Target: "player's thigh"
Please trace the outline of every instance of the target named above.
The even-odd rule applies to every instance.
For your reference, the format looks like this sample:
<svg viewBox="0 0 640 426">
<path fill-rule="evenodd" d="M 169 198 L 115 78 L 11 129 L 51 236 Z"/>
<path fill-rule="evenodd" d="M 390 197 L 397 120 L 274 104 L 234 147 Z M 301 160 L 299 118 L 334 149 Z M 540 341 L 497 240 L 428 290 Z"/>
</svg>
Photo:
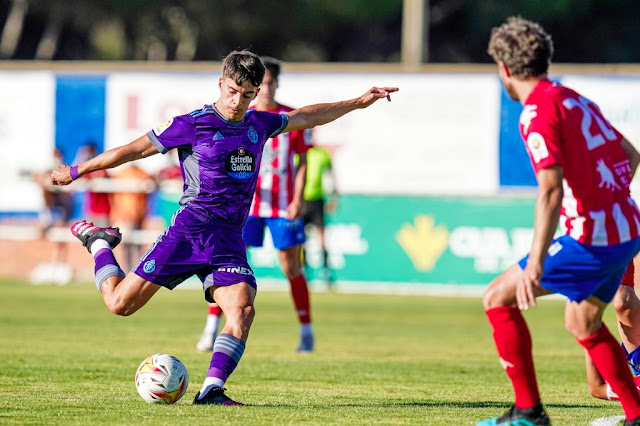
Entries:
<svg viewBox="0 0 640 426">
<path fill-rule="evenodd" d="M 291 274 L 293 278 L 301 273 L 301 251 L 303 245 L 300 244 L 280 250 L 279 251 L 279 257 L 282 268 L 286 274 Z"/>
<path fill-rule="evenodd" d="M 244 241 L 247 246 L 260 247 L 263 245 L 264 236 L 265 220 L 264 218 L 249 216 L 247 221 L 242 231 L 242 237 Z"/>
<path fill-rule="evenodd" d="M 228 320 L 232 317 L 245 316 L 249 311 L 253 311 L 253 306 L 256 294 L 256 288 L 245 282 L 242 282 L 231 285 L 212 286 L 209 289 L 212 298 L 221 308 Z"/>
</svg>

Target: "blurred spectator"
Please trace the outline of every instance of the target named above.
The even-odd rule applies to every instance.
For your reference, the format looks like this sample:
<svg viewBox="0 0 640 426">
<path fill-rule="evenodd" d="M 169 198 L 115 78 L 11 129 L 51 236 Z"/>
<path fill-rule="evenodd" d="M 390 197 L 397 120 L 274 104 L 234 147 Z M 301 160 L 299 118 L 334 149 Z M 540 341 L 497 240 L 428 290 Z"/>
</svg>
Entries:
<svg viewBox="0 0 640 426">
<path fill-rule="evenodd" d="M 68 248 L 68 243 L 55 232 L 57 228 L 66 227 L 71 216 L 72 206 L 72 198 L 70 192 L 61 187 L 51 185 L 50 175 L 51 171 L 55 166 L 64 162 L 62 151 L 55 147 L 50 168 L 46 170 L 32 173 L 33 178 L 41 188 L 43 200 L 43 208 L 38 215 L 41 232 L 41 238 L 49 240 L 53 243 L 50 262 L 38 264 L 31 272 L 30 280 L 35 283 L 53 282 L 59 284 L 66 284 L 73 278 L 73 271 L 67 262 Z"/>
<path fill-rule="evenodd" d="M 95 172 L 84 175 L 83 177 L 89 180 L 89 190 L 86 190 L 84 202 L 84 212 L 86 217 L 97 226 L 104 227 L 109 226 L 110 204 L 110 200 L 109 193 L 103 192 L 97 192 L 91 189 L 93 185 L 92 179 L 100 178 L 104 179 L 109 177 L 108 173 L 104 170 L 100 170 Z M 79 149 L 72 164 L 79 164 L 91 158 L 95 157 L 98 153 L 97 147 L 94 142 L 89 142 Z"/>
<path fill-rule="evenodd" d="M 142 251 L 144 243 L 137 237 L 135 231 L 143 230 L 148 208 L 148 195 L 156 186 L 153 177 L 142 169 L 134 162 L 117 169 L 112 175 L 112 180 L 117 191 L 112 194 L 110 216 L 112 225 L 120 228 L 125 234 L 133 237 L 122 240 L 125 254 L 124 269 L 131 269 L 142 255 Z"/>
<path fill-rule="evenodd" d="M 333 172 L 331 157 L 328 151 L 324 148 L 315 146 L 307 151 L 307 173 L 306 182 L 303 195 L 305 200 L 305 204 L 303 216 L 306 226 L 312 226 L 316 228 L 318 232 L 322 254 L 322 266 L 321 275 L 330 289 L 333 282 L 333 276 L 328 261 L 328 254 L 325 233 L 325 214 L 334 212 L 337 207 L 337 188 L 335 176 Z M 305 266 L 308 266 L 307 258 L 305 255 Z M 330 182 L 327 182 L 327 177 L 330 177 Z"/>
<path fill-rule="evenodd" d="M 71 193 L 67 191 L 61 191 L 59 187 L 51 185 L 50 177 L 51 169 L 41 172 L 36 172 L 33 177 L 41 188 L 42 192 L 44 206 L 39 215 L 40 226 L 44 235 L 48 230 L 54 226 L 64 226 L 70 218 L 72 207 Z M 62 152 L 57 148 L 55 148 L 52 163 L 52 168 L 64 161 Z"/>
</svg>

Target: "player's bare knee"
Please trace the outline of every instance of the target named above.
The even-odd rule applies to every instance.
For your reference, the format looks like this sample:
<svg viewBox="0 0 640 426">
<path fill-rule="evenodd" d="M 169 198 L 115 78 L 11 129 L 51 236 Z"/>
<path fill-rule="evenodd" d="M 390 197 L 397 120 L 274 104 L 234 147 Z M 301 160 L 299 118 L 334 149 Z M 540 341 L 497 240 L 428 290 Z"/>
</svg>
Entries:
<svg viewBox="0 0 640 426">
<path fill-rule="evenodd" d="M 607 399 L 605 386 L 593 386 L 589 385 L 589 391 L 591 396 L 600 399 Z"/>
<path fill-rule="evenodd" d="M 112 298 L 108 300 L 105 299 L 105 304 L 110 311 L 115 314 L 119 316 L 129 316 L 133 314 L 135 310 L 131 308 L 130 304 L 127 303 L 127 301 L 121 298 Z"/>
<path fill-rule="evenodd" d="M 288 279 L 290 280 L 296 278 L 302 273 L 301 266 L 294 261 L 288 261 L 290 262 L 283 263 L 282 268 L 283 272 L 287 278 Z"/>
<path fill-rule="evenodd" d="M 504 306 L 502 295 L 499 286 L 492 282 L 485 291 L 482 298 L 483 308 L 484 306 L 485 311 L 497 307 Z"/>
<path fill-rule="evenodd" d="M 632 295 L 627 289 L 634 290 L 630 287 L 626 286 L 620 286 L 619 290 L 616 293 L 612 302 L 616 314 L 620 315 L 625 313 L 633 308 L 633 302 Z"/>
</svg>

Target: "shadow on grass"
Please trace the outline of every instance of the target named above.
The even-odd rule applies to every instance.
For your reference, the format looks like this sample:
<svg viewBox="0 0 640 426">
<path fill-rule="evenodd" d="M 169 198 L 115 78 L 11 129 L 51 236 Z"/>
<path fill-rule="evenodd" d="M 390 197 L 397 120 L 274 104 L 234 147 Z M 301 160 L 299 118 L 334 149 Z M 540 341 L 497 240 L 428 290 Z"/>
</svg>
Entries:
<svg viewBox="0 0 640 426">
<path fill-rule="evenodd" d="M 466 408 L 502 408 L 507 409 L 511 407 L 511 404 L 507 403 L 491 401 L 463 402 L 402 402 L 393 402 L 374 403 L 327 403 L 319 405 L 311 404 L 307 405 L 271 403 L 259 404 L 245 404 L 245 406 L 250 407 L 277 408 L 300 408 L 304 407 L 318 409 L 353 408 L 359 408 L 374 407 L 383 408 L 406 407 L 443 407 Z M 546 407 L 570 409 L 593 408 L 593 405 L 579 404 L 555 404 L 543 404 Z"/>
</svg>

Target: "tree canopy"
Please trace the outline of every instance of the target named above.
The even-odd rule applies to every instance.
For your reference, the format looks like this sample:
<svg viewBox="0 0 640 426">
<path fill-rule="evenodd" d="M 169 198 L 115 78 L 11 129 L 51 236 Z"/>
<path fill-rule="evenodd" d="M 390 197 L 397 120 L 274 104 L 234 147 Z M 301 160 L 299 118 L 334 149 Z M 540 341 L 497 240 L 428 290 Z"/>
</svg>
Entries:
<svg viewBox="0 0 640 426">
<path fill-rule="evenodd" d="M 212 1 L 190 0 L 66 0 L 51 2 L 39 0 L 0 0 L 0 57 L 5 59 L 90 60 L 159 60 L 164 61 L 219 60 L 232 49 L 247 48 L 261 55 L 270 55 L 292 62 L 398 62 L 400 58 L 403 0 L 277 0 L 220 0 Z M 636 47 L 640 34 L 640 9 L 636 0 L 557 0 L 552 2 L 540 0 L 428 0 L 428 61 L 444 63 L 476 63 L 491 62 L 485 50 L 491 28 L 503 22 L 508 16 L 517 15 L 540 22 L 553 36 L 556 47 L 555 62 L 601 63 L 640 62 L 640 50 Z"/>
</svg>

